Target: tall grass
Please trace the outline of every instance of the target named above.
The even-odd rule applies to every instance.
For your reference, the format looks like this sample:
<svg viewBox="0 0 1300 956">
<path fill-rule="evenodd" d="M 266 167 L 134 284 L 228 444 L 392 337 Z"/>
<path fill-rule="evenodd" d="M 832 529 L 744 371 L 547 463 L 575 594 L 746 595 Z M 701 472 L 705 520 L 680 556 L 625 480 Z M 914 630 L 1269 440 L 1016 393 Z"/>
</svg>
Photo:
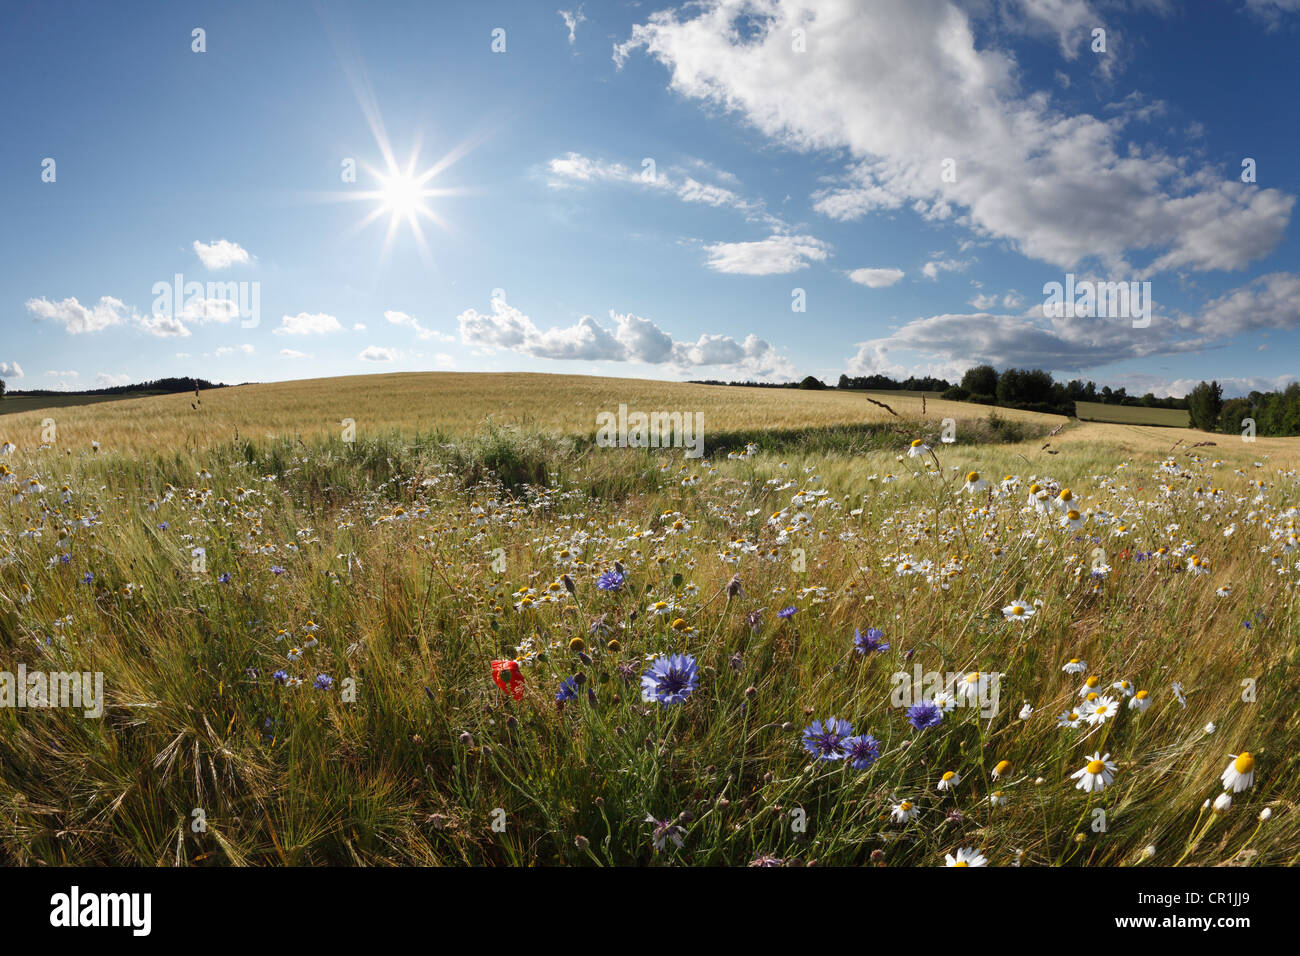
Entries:
<svg viewBox="0 0 1300 956">
<path fill-rule="evenodd" d="M 916 424 L 793 434 L 739 430 L 714 438 L 709 462 L 496 426 L 474 434 L 385 432 L 354 442 L 241 437 L 206 449 L 72 456 L 30 449 L 6 459 L 19 477 L 40 476 L 48 488 L 0 507 L 0 669 L 103 671 L 108 705 L 98 721 L 69 709 L 0 709 L 0 861 L 25 864 L 262 865 L 279 864 L 746 864 L 763 856 L 801 863 L 937 864 L 957 846 L 979 846 L 994 863 L 1137 865 L 1152 845 L 1151 864 L 1289 864 L 1298 856 L 1295 569 L 1269 536 L 1297 500 L 1296 474 L 1269 468 L 1237 474 L 1182 455 L 1183 478 L 1160 473 L 1153 455 L 1123 461 L 1113 448 L 1077 443 L 1049 459 L 1034 436 L 995 425 L 928 459 L 897 459 Z M 1001 709 L 987 720 L 964 708 L 919 733 L 891 703 L 895 673 L 927 670 L 1001 672 Z M 1126 708 L 1099 729 L 1059 729 L 1055 716 L 1077 704 L 1080 679 L 1060 667 L 1077 656 L 1108 684 L 1127 678 L 1155 699 L 1145 714 Z M 813 759 L 799 744 L 804 726 L 835 715 L 879 739 L 881 758 L 867 771 Z M 699 688 L 679 707 L 643 701 L 638 684 L 649 655 L 687 651 L 699 660 Z M 1020 509 L 1031 475 L 1051 475 L 1081 495 L 1091 522 L 1075 535 Z M 1219 816 L 1203 810 L 1229 757 L 1244 749 L 1257 754 L 1256 783 Z M 1086 796 L 1069 777 L 1097 749 L 1121 767 L 1112 788 Z M 1014 497 L 960 494 L 967 470 L 1022 476 Z M 1190 540 L 1213 562 L 1210 575 L 1190 575 L 1181 556 L 1137 561 L 1136 554 Z M 524 659 L 525 696 L 517 703 L 492 683 L 492 660 Z M 894 571 L 902 555 L 962 569 L 931 580 Z M 880 628 L 891 649 L 863 657 L 853 653 L 854 629 Z M 1044 602 L 1027 624 L 1007 622 L 999 609 L 1017 597 Z M 675 821 L 683 842 L 656 850 L 650 818 Z M 618 561 L 628 574 L 621 592 L 598 592 L 594 578 Z M 915 800 L 923 813 L 905 826 L 888 819 L 897 800 Z M 561 599 L 516 611 L 524 587 Z M 555 691 L 578 674 L 581 694 L 560 706 Z M 319 644 L 289 660 L 313 620 Z M 1124 519 L 1126 538 L 1098 519 L 1104 510 Z M 948 793 L 934 786 L 947 769 L 964 779 Z M 738 461 L 724 455 L 752 439 L 760 450 Z M 1261 503 L 1250 481 L 1264 475 L 1272 486 Z M 1215 500 L 1193 492 L 1214 482 L 1225 489 Z M 677 605 L 667 616 L 649 613 L 659 599 Z M 272 676 L 281 669 L 305 682 L 291 687 Z M 1099 546 L 1110 572 L 1091 575 Z"/>
</svg>

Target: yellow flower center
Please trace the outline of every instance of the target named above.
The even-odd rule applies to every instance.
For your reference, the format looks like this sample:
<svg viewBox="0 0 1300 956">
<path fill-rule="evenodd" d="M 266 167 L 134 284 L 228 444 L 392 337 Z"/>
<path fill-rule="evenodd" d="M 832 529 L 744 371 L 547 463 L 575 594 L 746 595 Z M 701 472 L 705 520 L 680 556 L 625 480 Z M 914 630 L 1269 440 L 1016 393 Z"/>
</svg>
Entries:
<svg viewBox="0 0 1300 956">
<path fill-rule="evenodd" d="M 950 771 L 944 773 L 942 777 L 943 781 L 950 781 L 956 776 L 954 772 Z"/>
<path fill-rule="evenodd" d="M 1236 759 L 1234 763 L 1234 767 L 1239 774 L 1248 774 L 1252 772 L 1255 762 L 1253 755 L 1248 752 L 1242 752 Z"/>
<path fill-rule="evenodd" d="M 1095 713 L 1098 715 L 1105 715 L 1107 711 L 1107 707 L 1103 706 L 1100 706 L 1095 709 Z"/>
<path fill-rule="evenodd" d="M 900 809 L 904 812 L 908 812 L 912 809 L 912 805 L 910 801 L 905 801 L 900 804 Z"/>
<path fill-rule="evenodd" d="M 924 442 L 920 439 L 916 439 L 911 442 L 911 447 L 916 448 L 920 447 Z"/>
<path fill-rule="evenodd" d="M 955 863 L 954 866 L 957 867 L 969 867 L 969 863 L 963 860 Z"/>
<path fill-rule="evenodd" d="M 1149 696 L 1149 692 L 1145 690 L 1141 690 L 1136 693 L 1135 697 L 1138 699 L 1145 699 Z"/>
<path fill-rule="evenodd" d="M 973 471 L 967 474 L 967 482 L 973 483 L 979 480 L 979 476 L 978 472 Z"/>
<path fill-rule="evenodd" d="M 1095 676 L 1091 676 L 1085 680 L 1085 685 L 1089 687 L 1094 687 L 1098 686 L 1099 682 L 1099 677 Z"/>
<path fill-rule="evenodd" d="M 1094 775 L 1099 774 L 1105 769 L 1105 763 L 1101 760 L 1092 760 L 1087 766 L 1087 772 Z"/>
<path fill-rule="evenodd" d="M 1000 775 L 1011 769 L 1010 761 L 1004 760 L 998 763 L 994 769 L 994 773 Z"/>
</svg>

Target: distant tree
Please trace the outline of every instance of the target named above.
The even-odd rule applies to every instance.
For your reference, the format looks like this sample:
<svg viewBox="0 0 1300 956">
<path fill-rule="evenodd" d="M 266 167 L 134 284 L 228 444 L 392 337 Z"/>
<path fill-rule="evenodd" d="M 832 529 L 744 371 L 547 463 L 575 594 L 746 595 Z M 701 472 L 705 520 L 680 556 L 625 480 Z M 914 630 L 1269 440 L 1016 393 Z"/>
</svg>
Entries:
<svg viewBox="0 0 1300 956">
<path fill-rule="evenodd" d="M 0 398 L 4 397 L 6 389 L 6 385 L 4 380 L 0 378 Z"/>
<path fill-rule="evenodd" d="M 800 382 L 798 387 L 801 389 L 821 390 L 827 387 L 823 382 L 814 376 L 809 375 Z"/>
<path fill-rule="evenodd" d="M 962 386 L 957 385 L 949 388 L 943 392 L 941 397 L 946 400 L 955 401 L 964 401 L 970 398 L 971 393 Z"/>
<path fill-rule="evenodd" d="M 1253 406 L 1248 398 L 1233 398 L 1224 402 L 1218 423 L 1218 430 L 1226 434 L 1240 433 L 1243 428 L 1243 420 L 1250 417 L 1254 417 Z"/>
<path fill-rule="evenodd" d="M 1186 395 L 1191 426 L 1204 431 L 1216 431 L 1223 407 L 1222 390 L 1216 381 L 1207 382 L 1202 381 Z"/>
<path fill-rule="evenodd" d="M 996 394 L 999 377 L 995 367 L 986 364 L 973 367 L 965 372 L 960 384 L 969 394 L 984 395 L 992 395 Z"/>
</svg>

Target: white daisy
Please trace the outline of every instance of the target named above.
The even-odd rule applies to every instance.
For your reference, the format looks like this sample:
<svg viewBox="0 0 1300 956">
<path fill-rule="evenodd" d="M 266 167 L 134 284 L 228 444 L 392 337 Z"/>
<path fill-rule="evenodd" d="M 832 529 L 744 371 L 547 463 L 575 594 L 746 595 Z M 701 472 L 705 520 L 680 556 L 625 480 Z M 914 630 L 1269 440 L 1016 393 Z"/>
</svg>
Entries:
<svg viewBox="0 0 1300 956">
<path fill-rule="evenodd" d="M 950 867 L 982 867 L 987 866 L 987 859 L 975 849 L 959 848 L 955 854 L 945 854 L 945 866 Z"/>
<path fill-rule="evenodd" d="M 1234 793 L 1240 792 L 1253 785 L 1254 777 L 1255 757 L 1249 752 L 1244 751 L 1238 755 L 1230 755 L 1232 761 L 1223 772 L 1221 777 L 1224 788 Z"/>
<path fill-rule="evenodd" d="M 1101 791 L 1113 783 L 1114 776 L 1117 771 L 1117 766 L 1109 760 L 1109 752 L 1103 756 L 1094 753 L 1083 768 L 1071 775 L 1072 779 L 1079 780 L 1075 787 L 1089 793 Z"/>
</svg>

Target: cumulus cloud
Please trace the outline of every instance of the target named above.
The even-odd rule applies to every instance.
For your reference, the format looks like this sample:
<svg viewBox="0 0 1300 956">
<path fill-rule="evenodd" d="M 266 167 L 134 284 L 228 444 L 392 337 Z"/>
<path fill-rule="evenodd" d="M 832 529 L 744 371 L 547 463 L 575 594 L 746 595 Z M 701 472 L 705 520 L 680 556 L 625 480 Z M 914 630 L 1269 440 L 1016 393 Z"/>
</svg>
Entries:
<svg viewBox="0 0 1300 956">
<path fill-rule="evenodd" d="M 1287 330 L 1300 328 L 1300 273 L 1277 272 L 1262 276 L 1209 302 L 1198 316 L 1183 317 L 1179 323 L 1181 327 L 1210 339 L 1218 339 L 1275 329 Z"/>
<path fill-rule="evenodd" d="M 812 261 L 825 261 L 831 248 L 828 243 L 807 235 L 775 235 L 763 240 L 744 242 L 718 242 L 706 246 L 708 268 L 724 273 L 748 275 L 766 275 L 790 273 L 806 268 Z"/>
<path fill-rule="evenodd" d="M 185 302 L 178 314 L 162 311 L 142 315 L 113 296 L 103 296 L 92 306 L 84 306 L 74 297 L 52 302 L 44 297 L 28 299 L 26 309 L 37 319 L 58 322 L 70 335 L 101 331 L 113 326 L 127 325 L 153 336 L 163 338 L 185 338 L 192 334 L 187 324 L 227 323 L 239 315 L 238 303 L 230 299 L 196 296 Z"/>
<path fill-rule="evenodd" d="M 215 351 L 215 355 L 220 357 L 237 353 L 248 354 L 253 354 L 255 350 L 254 346 L 246 343 L 237 347 L 229 346 L 220 347 Z"/>
<path fill-rule="evenodd" d="M 95 382 L 95 386 L 99 388 L 106 388 L 131 384 L 131 376 L 124 374 L 100 372 L 96 375 Z"/>
<path fill-rule="evenodd" d="M 398 357 L 398 353 L 395 349 L 373 345 L 370 345 L 358 354 L 358 358 L 363 361 L 387 363 L 395 361 Z"/>
<path fill-rule="evenodd" d="M 1151 302 L 1150 326 L 1134 329 L 1131 319 L 1075 316 L 1069 307 L 1062 316 L 1044 317 L 1041 302 L 1018 314 L 999 314 L 986 310 L 999 300 L 1005 308 L 1018 308 L 1024 301 L 1015 291 L 1000 296 L 977 294 L 972 300 L 976 313 L 949 313 L 913 319 L 886 336 L 861 343 L 848 363 L 859 374 L 886 371 L 884 355 L 901 352 L 937 367 L 963 369 L 982 363 L 1072 372 L 1162 354 L 1188 354 L 1219 347 L 1241 335 L 1300 330 L 1300 274 L 1280 272 L 1262 276 L 1215 298 L 1193 314 L 1164 310 L 1158 302 Z M 893 362 L 889 368 L 909 374 L 926 374 L 915 365 L 908 367 Z"/>
<path fill-rule="evenodd" d="M 904 277 L 904 271 L 896 268 L 859 268 L 848 273 L 848 278 L 855 283 L 872 288 L 884 288 L 894 285 Z"/>
<path fill-rule="evenodd" d="M 571 326 L 540 329 L 530 318 L 501 298 L 493 298 L 489 314 L 469 309 L 457 316 L 462 343 L 485 352 L 505 350 L 532 357 L 556 360 L 625 362 L 664 366 L 680 370 L 710 366 L 748 377 L 793 376 L 793 366 L 765 340 L 751 334 L 741 342 L 727 335 L 703 334 L 694 342 L 678 342 L 651 320 L 629 313 L 608 313 L 614 328 L 608 328 L 590 316 L 584 316 Z"/>
<path fill-rule="evenodd" d="M 192 247 L 205 268 L 209 270 L 222 270 L 236 264 L 245 264 L 251 261 L 251 255 L 238 244 L 224 239 L 205 244 L 195 239 Z"/>
<path fill-rule="evenodd" d="M 281 349 L 279 353 L 280 357 L 290 359 L 298 359 L 308 357 L 307 354 L 298 350 L 285 348 L 286 349 Z"/>
<path fill-rule="evenodd" d="M 0 362 L 0 376 L 7 376 L 15 379 L 24 377 L 24 372 L 20 365 L 16 362 Z"/>
<path fill-rule="evenodd" d="M 1051 92 L 1028 90 L 1015 57 L 996 48 L 972 16 L 992 15 L 994 4 L 971 4 L 971 12 L 949 0 L 763 0 L 708 0 L 650 14 L 614 52 L 616 64 L 641 50 L 669 69 L 671 89 L 684 96 L 738 115 L 778 144 L 803 151 L 846 151 L 853 159 L 839 184 L 814 197 L 819 211 L 845 220 L 905 206 L 926 220 L 951 219 L 981 236 L 1004 240 L 1028 257 L 1069 268 L 1093 257 L 1110 267 L 1142 256 L 1145 271 L 1239 269 L 1275 249 L 1291 217 L 1295 196 L 1226 178 L 1220 171 L 1149 145 L 1144 134 L 1128 136 L 1129 124 L 1140 122 L 1142 107 L 1128 101 L 1102 118 L 1070 111 L 1053 102 Z M 1077 50 L 1076 37 L 1086 18 L 1079 3 L 1021 3 L 1036 24 L 1053 23 L 1062 49 Z M 806 30 L 808 53 L 792 50 L 791 30 Z"/>
<path fill-rule="evenodd" d="M 335 316 L 323 313 L 311 314 L 306 312 L 291 316 L 286 314 L 282 316 L 281 325 L 274 330 L 275 334 L 300 335 L 314 335 L 325 334 L 342 330 L 342 326 Z"/>
<path fill-rule="evenodd" d="M 100 331 L 111 326 L 125 323 L 131 316 L 131 312 L 123 302 L 110 296 L 102 296 L 94 306 L 83 306 L 74 296 L 53 303 L 43 297 L 29 299 L 25 304 L 28 311 L 38 319 L 52 321 L 63 325 L 69 334 L 81 334 Z"/>
<path fill-rule="evenodd" d="M 946 272 L 959 272 L 969 267 L 970 261 L 952 259 L 940 256 L 925 263 L 921 271 L 926 278 L 933 280 L 937 279 L 940 274 Z"/>
</svg>

